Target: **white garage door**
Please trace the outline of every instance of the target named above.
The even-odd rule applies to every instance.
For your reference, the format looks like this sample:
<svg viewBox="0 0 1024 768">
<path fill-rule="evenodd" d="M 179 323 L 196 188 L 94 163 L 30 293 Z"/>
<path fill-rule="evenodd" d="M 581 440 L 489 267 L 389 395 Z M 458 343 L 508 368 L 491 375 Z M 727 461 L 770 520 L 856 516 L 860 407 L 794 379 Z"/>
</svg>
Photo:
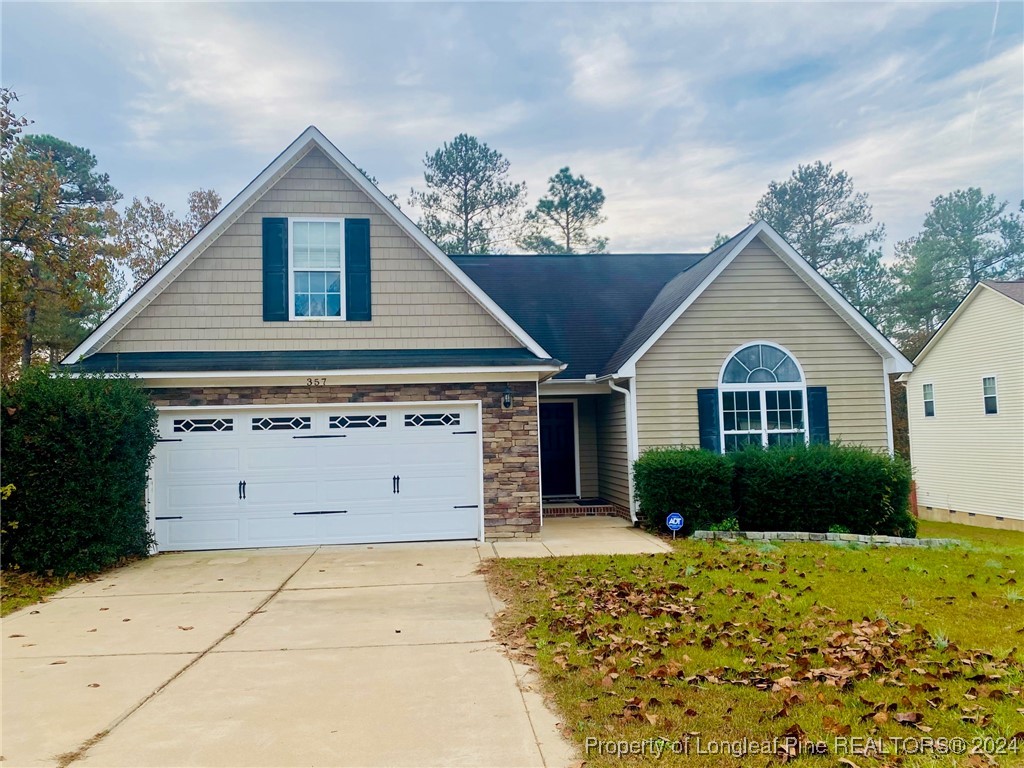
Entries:
<svg viewBox="0 0 1024 768">
<path fill-rule="evenodd" d="M 480 530 L 480 437 L 477 405 L 438 403 L 426 405 L 301 408 L 162 411 L 160 418 L 160 440 L 155 451 L 151 500 L 159 550 L 180 550 L 479 538 Z"/>
</svg>

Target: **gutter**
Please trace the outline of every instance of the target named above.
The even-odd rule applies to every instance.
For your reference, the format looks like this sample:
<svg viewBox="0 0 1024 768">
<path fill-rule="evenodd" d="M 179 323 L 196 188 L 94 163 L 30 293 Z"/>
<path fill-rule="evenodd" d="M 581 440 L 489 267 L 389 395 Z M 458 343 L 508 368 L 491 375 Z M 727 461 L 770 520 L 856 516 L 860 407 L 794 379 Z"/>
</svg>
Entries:
<svg viewBox="0 0 1024 768">
<path fill-rule="evenodd" d="M 632 391 L 616 384 L 614 376 L 606 376 L 597 380 L 607 380 L 609 386 L 612 390 L 623 394 L 625 398 L 625 414 L 627 438 L 629 507 L 631 521 L 635 526 L 638 522 L 637 507 L 634 489 L 634 463 L 638 457 L 636 425 L 635 397 Z M 628 380 L 635 386 L 635 379 L 629 376 Z"/>
</svg>

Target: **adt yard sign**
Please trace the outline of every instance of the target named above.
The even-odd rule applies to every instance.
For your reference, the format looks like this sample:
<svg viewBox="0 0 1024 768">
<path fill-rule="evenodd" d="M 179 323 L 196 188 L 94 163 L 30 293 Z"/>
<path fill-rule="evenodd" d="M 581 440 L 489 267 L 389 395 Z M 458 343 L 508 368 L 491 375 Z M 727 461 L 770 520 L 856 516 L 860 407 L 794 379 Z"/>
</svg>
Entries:
<svg viewBox="0 0 1024 768">
<path fill-rule="evenodd" d="M 673 538 L 675 538 L 675 532 L 683 528 L 684 522 L 683 516 L 677 512 L 671 512 L 666 519 L 666 525 L 673 533 Z"/>
</svg>

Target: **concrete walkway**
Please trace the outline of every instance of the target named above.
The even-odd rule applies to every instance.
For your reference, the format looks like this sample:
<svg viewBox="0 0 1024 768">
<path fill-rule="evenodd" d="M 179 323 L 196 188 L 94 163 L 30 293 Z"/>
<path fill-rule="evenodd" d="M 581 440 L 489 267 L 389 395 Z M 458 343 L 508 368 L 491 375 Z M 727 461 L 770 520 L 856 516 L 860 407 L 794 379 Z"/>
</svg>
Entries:
<svg viewBox="0 0 1024 768">
<path fill-rule="evenodd" d="M 161 555 L 69 589 L 45 603 L 3 619 L 3 753 L 5 766 L 497 766 L 550 768 L 574 763 L 576 753 L 559 735 L 557 719 L 545 705 L 529 670 L 509 661 L 491 639 L 491 618 L 498 608 L 478 571 L 483 557 L 569 554 L 568 536 L 578 529 L 577 554 L 606 551 L 617 541 L 622 551 L 661 551 L 665 545 L 613 520 L 549 520 L 543 544 L 515 543 L 492 545 L 472 542 L 251 550 Z"/>
</svg>

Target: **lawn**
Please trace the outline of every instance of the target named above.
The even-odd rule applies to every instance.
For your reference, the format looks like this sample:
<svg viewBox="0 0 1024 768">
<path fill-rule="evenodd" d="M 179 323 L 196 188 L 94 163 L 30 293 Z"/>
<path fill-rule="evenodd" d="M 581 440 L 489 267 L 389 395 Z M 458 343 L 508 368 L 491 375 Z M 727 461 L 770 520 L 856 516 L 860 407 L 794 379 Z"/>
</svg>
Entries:
<svg viewBox="0 0 1024 768">
<path fill-rule="evenodd" d="M 588 767 L 649 763 L 660 752 L 658 764 L 719 767 L 757 765 L 876 767 L 1024 765 L 1024 543 L 1024 535 L 999 533 L 996 544 L 985 535 L 958 547 L 935 550 L 845 547 L 828 544 L 723 543 L 679 541 L 672 555 L 556 558 L 491 561 L 488 580 L 507 605 L 496 621 L 513 653 L 537 666 L 569 736 L 578 742 Z M 971 537 L 975 529 L 940 524 L 923 526 L 922 535 Z M 647 754 L 616 755 L 624 747 Z M 952 754 L 977 747 L 980 754 Z"/>
<path fill-rule="evenodd" d="M 77 577 L 59 577 L 25 573 L 16 570 L 4 569 L 0 574 L 0 616 L 5 616 L 19 609 L 42 601 L 77 581 Z"/>
</svg>

